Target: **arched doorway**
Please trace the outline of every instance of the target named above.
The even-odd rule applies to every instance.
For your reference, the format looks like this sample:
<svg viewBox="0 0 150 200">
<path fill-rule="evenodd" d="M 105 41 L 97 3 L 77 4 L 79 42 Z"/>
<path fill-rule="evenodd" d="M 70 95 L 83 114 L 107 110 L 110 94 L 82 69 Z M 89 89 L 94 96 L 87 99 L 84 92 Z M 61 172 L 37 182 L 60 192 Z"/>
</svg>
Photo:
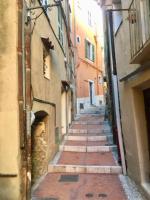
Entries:
<svg viewBox="0 0 150 200">
<path fill-rule="evenodd" d="M 47 172 L 48 164 L 48 155 L 47 157 L 48 151 L 48 132 L 47 128 L 48 124 L 48 114 L 44 111 L 39 111 L 35 113 L 35 120 L 32 126 L 31 146 L 32 152 L 31 150 L 32 164 L 31 176 L 32 178 L 32 186 L 36 181 L 38 179 Z"/>
</svg>

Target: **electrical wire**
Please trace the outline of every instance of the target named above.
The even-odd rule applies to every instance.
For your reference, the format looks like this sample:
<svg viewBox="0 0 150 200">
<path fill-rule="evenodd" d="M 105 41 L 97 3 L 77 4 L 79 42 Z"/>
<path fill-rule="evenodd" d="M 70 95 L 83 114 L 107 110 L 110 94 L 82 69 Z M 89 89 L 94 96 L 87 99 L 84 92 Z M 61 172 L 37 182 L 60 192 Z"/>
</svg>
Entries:
<svg viewBox="0 0 150 200">
<path fill-rule="evenodd" d="M 29 19 L 31 20 L 35 20 L 39 18 L 44 12 L 43 10 L 39 15 L 34 18 Z"/>
</svg>

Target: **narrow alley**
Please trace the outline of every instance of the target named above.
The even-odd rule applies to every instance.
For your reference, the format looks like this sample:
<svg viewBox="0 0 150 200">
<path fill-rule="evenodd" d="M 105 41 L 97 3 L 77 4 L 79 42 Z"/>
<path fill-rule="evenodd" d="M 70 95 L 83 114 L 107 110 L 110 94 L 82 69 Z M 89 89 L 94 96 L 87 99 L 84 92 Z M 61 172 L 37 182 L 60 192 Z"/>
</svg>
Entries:
<svg viewBox="0 0 150 200">
<path fill-rule="evenodd" d="M 0 0 L 0 127 L 0 200 L 150 200 L 150 0 L 12 0 Z"/>
<path fill-rule="evenodd" d="M 119 174 L 122 174 L 122 170 L 117 161 L 117 147 L 111 142 L 113 141 L 112 137 L 111 129 L 108 121 L 105 121 L 104 116 L 104 107 L 100 108 L 95 107 L 91 107 L 82 114 L 76 118 L 73 122 L 69 130 L 69 134 L 65 138 L 64 142 L 59 147 L 60 151 L 56 155 L 53 161 L 49 165 L 48 172 L 45 177 L 41 179 L 39 183 L 34 187 L 32 196 L 32 200 L 84 200 L 91 199 L 96 200 L 100 199 L 113 200 L 127 200 L 125 192 L 121 183 L 119 179 Z"/>
</svg>

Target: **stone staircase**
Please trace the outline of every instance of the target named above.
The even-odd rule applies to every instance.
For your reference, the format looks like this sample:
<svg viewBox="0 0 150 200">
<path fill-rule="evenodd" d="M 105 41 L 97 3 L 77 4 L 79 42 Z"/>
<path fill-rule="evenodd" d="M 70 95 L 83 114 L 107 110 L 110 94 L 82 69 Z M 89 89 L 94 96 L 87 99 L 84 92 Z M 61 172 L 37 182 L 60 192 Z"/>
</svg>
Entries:
<svg viewBox="0 0 150 200">
<path fill-rule="evenodd" d="M 104 111 L 102 108 L 102 113 L 98 113 L 96 112 L 91 114 L 85 114 L 78 116 L 71 126 L 69 130 L 69 134 L 65 136 L 63 143 L 60 146 L 59 151 L 52 162 L 49 165 L 48 171 L 51 173 L 61 172 L 59 173 L 90 173 L 113 174 L 118 174 L 122 173 L 122 168 L 119 166 L 115 157 L 116 153 L 117 147 L 113 143 L 111 129 L 108 122 L 104 120 Z"/>
<path fill-rule="evenodd" d="M 96 114 L 103 115 L 105 111 L 105 106 L 98 107 L 94 105 L 92 105 L 88 107 L 80 110 L 80 114 Z"/>
<path fill-rule="evenodd" d="M 95 114 L 85 114 L 78 116 L 71 126 L 69 130 L 69 134 L 65 136 L 63 143 L 60 146 L 60 150 L 57 154 L 53 160 L 49 165 L 49 172 L 39 180 L 32 190 L 32 200 L 42 200 L 46 199 L 55 200 L 73 200 L 99 199 L 122 200 L 144 200 L 141 195 L 138 191 L 136 187 L 132 183 L 127 176 L 122 176 L 122 168 L 118 164 L 116 160 L 117 152 L 117 148 L 113 143 L 111 131 L 108 121 L 104 121 L 103 113 L 98 114 L 94 113 Z"/>
</svg>

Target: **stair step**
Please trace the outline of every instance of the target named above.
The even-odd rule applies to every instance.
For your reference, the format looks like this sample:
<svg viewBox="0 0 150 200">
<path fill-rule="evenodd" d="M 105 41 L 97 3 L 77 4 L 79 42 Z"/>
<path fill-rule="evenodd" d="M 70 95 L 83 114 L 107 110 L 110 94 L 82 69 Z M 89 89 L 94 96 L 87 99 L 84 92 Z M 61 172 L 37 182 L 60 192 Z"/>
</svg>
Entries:
<svg viewBox="0 0 150 200">
<path fill-rule="evenodd" d="M 95 142 L 91 141 L 75 141 L 67 140 L 69 141 L 65 141 L 64 145 L 73 146 L 107 146 L 105 145 L 109 146 L 109 143 L 106 141 L 93 141 Z M 112 145 L 110 142 L 110 147 Z"/>
<path fill-rule="evenodd" d="M 75 125 L 104 125 L 104 122 L 102 121 L 73 121 L 72 124 Z"/>
<path fill-rule="evenodd" d="M 70 133 L 83 133 L 87 134 L 88 132 L 88 130 L 86 129 L 71 129 L 70 127 L 69 132 Z"/>
<path fill-rule="evenodd" d="M 104 133 L 109 132 L 111 131 L 100 129 L 83 129 L 85 128 L 82 129 L 70 128 L 69 131 L 70 134 L 79 133 L 85 133 L 83 134 L 94 133 L 92 134 L 97 133 L 106 132 Z"/>
<path fill-rule="evenodd" d="M 106 141 L 107 140 L 107 136 L 77 136 L 67 135 L 69 136 L 65 136 L 65 140 L 80 141 Z"/>
<path fill-rule="evenodd" d="M 64 151 L 79 152 L 108 152 L 114 149 L 115 147 L 116 149 L 116 145 L 110 146 L 78 146 L 64 145 L 65 146 L 61 145 L 60 146 L 60 151 Z"/>
<path fill-rule="evenodd" d="M 58 164 L 54 165 L 49 165 L 48 168 L 48 172 L 58 173 L 59 172 L 64 173 L 68 172 L 69 173 L 98 173 L 102 174 L 100 173 L 107 174 L 121 174 L 122 172 L 122 168 L 119 166 L 98 166 L 86 165 L 88 166 L 80 165 L 65 165 Z"/>
</svg>

